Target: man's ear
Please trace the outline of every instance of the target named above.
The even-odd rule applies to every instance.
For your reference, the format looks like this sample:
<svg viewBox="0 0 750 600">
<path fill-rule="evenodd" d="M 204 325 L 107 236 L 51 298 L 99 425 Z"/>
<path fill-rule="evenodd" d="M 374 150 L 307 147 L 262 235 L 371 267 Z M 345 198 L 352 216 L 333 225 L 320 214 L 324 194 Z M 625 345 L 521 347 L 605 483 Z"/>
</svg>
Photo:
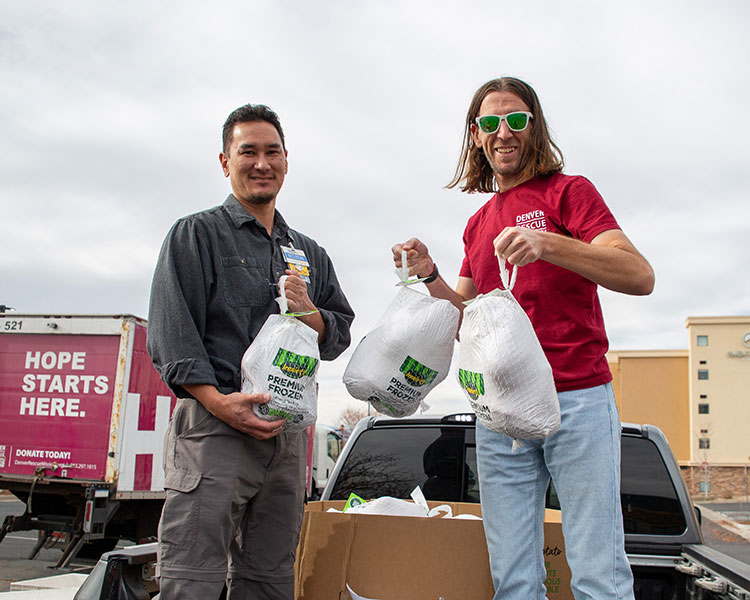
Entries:
<svg viewBox="0 0 750 600">
<path fill-rule="evenodd" d="M 478 129 L 476 125 L 477 124 L 472 123 L 470 126 L 470 130 L 472 139 L 474 143 L 474 145 L 481 148 L 481 141 L 479 140 L 478 133 Z"/>
<path fill-rule="evenodd" d="M 229 177 L 228 159 L 229 157 L 222 152 L 220 152 L 219 156 L 219 160 L 225 177 Z"/>
</svg>

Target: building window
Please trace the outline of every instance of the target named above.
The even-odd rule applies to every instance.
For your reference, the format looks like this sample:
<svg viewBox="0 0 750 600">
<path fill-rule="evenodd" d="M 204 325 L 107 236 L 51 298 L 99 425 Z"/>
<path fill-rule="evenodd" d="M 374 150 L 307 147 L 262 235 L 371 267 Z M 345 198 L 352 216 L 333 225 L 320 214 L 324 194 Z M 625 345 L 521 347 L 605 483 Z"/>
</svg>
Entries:
<svg viewBox="0 0 750 600">
<path fill-rule="evenodd" d="M 697 338 L 697 345 L 700 346 L 708 346 L 708 335 L 698 335 Z"/>
<path fill-rule="evenodd" d="M 701 429 L 700 432 L 703 436 L 704 435 L 708 434 L 708 429 Z"/>
<path fill-rule="evenodd" d="M 698 379 L 701 380 L 708 380 L 709 378 L 709 373 L 708 369 L 699 369 L 698 372 Z"/>
<path fill-rule="evenodd" d="M 707 399 L 707 395 L 705 394 L 701 394 L 700 397 L 700 399 Z"/>
<path fill-rule="evenodd" d="M 710 439 L 708 438 L 699 438 L 699 449 L 710 449 Z"/>
<path fill-rule="evenodd" d="M 699 403 L 698 408 L 698 413 L 701 414 L 709 414 L 709 404 L 707 403 Z"/>
<path fill-rule="evenodd" d="M 699 364 L 703 365 L 707 364 L 707 361 L 706 360 L 702 360 L 698 362 L 700 363 Z"/>
</svg>

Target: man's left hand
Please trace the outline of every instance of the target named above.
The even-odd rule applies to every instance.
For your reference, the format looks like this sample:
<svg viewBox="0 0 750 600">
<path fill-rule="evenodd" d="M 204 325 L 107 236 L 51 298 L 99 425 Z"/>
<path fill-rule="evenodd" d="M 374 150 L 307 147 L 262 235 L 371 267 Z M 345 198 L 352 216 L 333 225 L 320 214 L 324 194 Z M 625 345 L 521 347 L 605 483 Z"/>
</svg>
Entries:
<svg viewBox="0 0 750 600">
<path fill-rule="evenodd" d="M 544 233 L 530 229 L 521 227 L 506 227 L 493 241 L 496 255 L 505 258 L 509 263 L 520 267 L 536 261 L 543 257 L 544 249 Z"/>
<path fill-rule="evenodd" d="M 296 271 L 286 270 L 285 273 L 288 277 L 285 283 L 285 292 L 288 303 L 289 312 L 303 312 L 316 310 L 315 306 L 309 297 L 307 290 L 307 284 Z"/>
</svg>

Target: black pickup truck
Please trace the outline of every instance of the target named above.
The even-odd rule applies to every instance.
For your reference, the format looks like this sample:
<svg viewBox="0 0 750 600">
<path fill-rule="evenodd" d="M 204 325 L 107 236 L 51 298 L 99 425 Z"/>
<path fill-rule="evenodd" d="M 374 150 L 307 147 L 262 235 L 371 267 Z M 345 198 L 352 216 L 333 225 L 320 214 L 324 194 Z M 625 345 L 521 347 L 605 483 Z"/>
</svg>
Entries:
<svg viewBox="0 0 750 600">
<path fill-rule="evenodd" d="M 680 475 L 680 469 L 662 432 L 654 426 L 625 424 L 622 428 L 622 502 L 627 551 L 635 577 L 635 598 L 639 600 L 750 600 L 750 566 L 704 546 L 699 515 Z M 476 466 L 475 439 L 475 420 L 473 414 L 455 414 L 440 417 L 423 416 L 400 419 L 369 417 L 359 422 L 341 453 L 322 496 L 322 500 L 346 500 L 351 492 L 367 499 L 385 495 L 408 499 L 413 488 L 420 486 L 428 500 L 469 502 L 479 502 L 479 484 Z M 76 596 L 77 600 L 150 598 L 156 594 L 158 587 L 153 578 L 154 544 L 105 554 L 92 574 Z M 547 494 L 547 507 L 560 508 L 552 485 Z"/>
<path fill-rule="evenodd" d="M 621 495 L 627 553 L 635 576 L 635 597 L 639 600 L 725 599 L 750 600 L 750 566 L 705 546 L 700 526 L 700 514 L 691 499 L 680 473 L 680 469 L 662 432 L 655 426 L 623 424 L 622 428 Z M 322 500 L 346 500 L 352 491 L 364 499 L 387 495 L 407 500 L 415 487 L 420 486 L 427 500 L 467 502 L 479 502 L 479 483 L 476 465 L 475 438 L 475 419 L 473 414 L 457 414 L 441 417 L 424 416 L 401 419 L 370 417 L 359 422 L 346 444 L 322 495 Z M 547 493 L 547 508 L 560 508 L 553 487 Z"/>
</svg>

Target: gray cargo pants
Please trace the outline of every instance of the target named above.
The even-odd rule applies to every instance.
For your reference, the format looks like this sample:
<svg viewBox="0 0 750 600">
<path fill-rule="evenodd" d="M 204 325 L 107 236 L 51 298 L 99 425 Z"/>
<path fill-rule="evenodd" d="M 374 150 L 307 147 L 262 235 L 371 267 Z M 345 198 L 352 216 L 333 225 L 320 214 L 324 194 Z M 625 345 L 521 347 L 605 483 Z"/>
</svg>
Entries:
<svg viewBox="0 0 750 600">
<path fill-rule="evenodd" d="M 226 579 L 230 599 L 293 600 L 294 575 L 293 566 L 303 512 L 306 438 L 305 432 L 283 433 L 270 440 L 261 441 L 235 430 L 210 414 L 195 399 L 180 399 L 171 420 L 165 446 L 166 498 L 159 527 L 159 548 L 157 573 L 160 577 L 161 600 L 211 600 L 218 598 Z"/>
</svg>

